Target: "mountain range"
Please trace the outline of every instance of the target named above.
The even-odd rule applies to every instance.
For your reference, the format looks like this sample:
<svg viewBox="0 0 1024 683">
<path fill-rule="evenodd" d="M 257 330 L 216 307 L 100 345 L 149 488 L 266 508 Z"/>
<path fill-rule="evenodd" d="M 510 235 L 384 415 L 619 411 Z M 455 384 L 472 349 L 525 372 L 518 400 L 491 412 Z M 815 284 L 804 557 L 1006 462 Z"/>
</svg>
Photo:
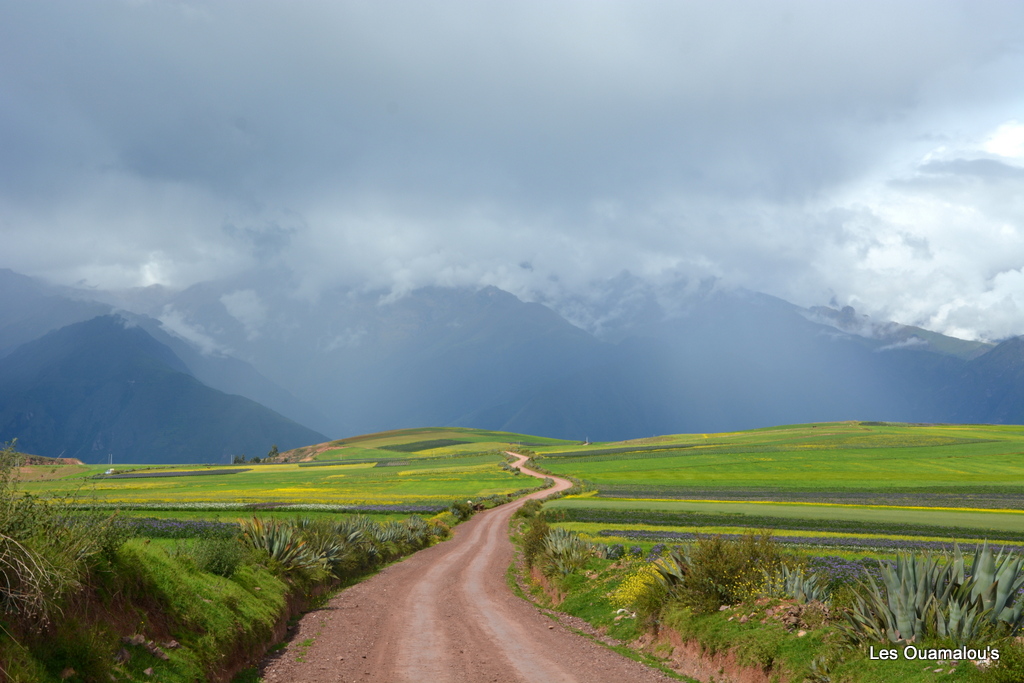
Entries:
<svg viewBox="0 0 1024 683">
<path fill-rule="evenodd" d="M 0 426 L 5 440 L 16 438 L 20 449 L 34 453 L 81 459 L 85 462 L 104 461 L 116 455 L 119 462 L 223 462 L 237 456 L 263 457 L 275 444 L 284 449 L 326 440 L 322 434 L 300 425 L 251 400 L 212 389 L 196 379 L 174 352 L 142 329 L 117 316 L 105 315 L 64 327 L 22 345 L 0 360 Z"/>
<path fill-rule="evenodd" d="M 401 427 L 451 424 L 584 440 L 618 440 L 663 433 L 728 431 L 780 424 L 839 420 L 1024 423 L 1024 341 L 1016 338 L 993 344 L 952 338 L 914 327 L 867 319 L 849 308 L 803 308 L 761 293 L 725 290 L 708 281 L 665 294 L 623 275 L 592 301 L 530 303 L 496 288 L 422 288 L 401 295 L 343 288 L 309 294 L 286 272 L 251 274 L 174 291 L 160 287 L 114 292 L 59 288 L 7 271 L 0 271 L 0 439 L 18 438 L 24 449 L 46 455 L 96 454 L 115 447 L 122 459 L 152 458 L 143 434 L 159 431 L 155 414 L 134 406 L 111 418 L 113 403 L 132 404 L 124 393 L 69 392 L 61 409 L 27 411 L 47 419 L 23 417 L 33 391 L 57 391 L 71 376 L 45 374 L 44 367 L 77 365 L 98 385 L 125 368 L 72 352 L 101 331 L 133 351 L 117 355 L 161 368 L 144 380 L 154 388 L 149 397 L 202 389 L 267 410 L 244 424 L 278 424 L 261 432 L 258 439 L 273 439 L 283 449 L 295 439 L 320 440 Z M 232 450 L 260 455 L 262 447 L 212 438 L 242 428 L 237 413 L 192 398 L 185 403 L 201 404 L 210 424 L 202 438 L 212 445 L 199 457 L 195 441 L 159 458 L 204 460 Z M 109 432 L 82 428 L 89 420 L 120 425 L 116 442 Z M 58 415 L 72 415 L 74 427 L 60 432 Z M 283 427 L 308 425 L 306 436 Z"/>
</svg>

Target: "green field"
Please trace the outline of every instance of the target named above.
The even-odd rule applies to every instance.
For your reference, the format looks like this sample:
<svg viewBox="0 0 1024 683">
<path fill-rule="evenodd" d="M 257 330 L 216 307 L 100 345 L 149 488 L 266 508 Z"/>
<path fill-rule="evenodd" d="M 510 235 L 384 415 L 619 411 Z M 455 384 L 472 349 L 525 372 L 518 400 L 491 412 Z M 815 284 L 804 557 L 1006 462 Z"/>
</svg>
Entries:
<svg viewBox="0 0 1024 683">
<path fill-rule="evenodd" d="M 824 521 L 841 520 L 871 523 L 927 525 L 1020 532 L 1024 539 L 1024 512 L 954 509 L 933 509 L 843 505 L 824 505 L 781 503 L 754 503 L 640 500 L 613 500 L 594 498 L 567 498 L 549 503 L 548 507 L 553 510 L 571 508 L 678 512 L 687 511 L 738 514 L 742 516 L 770 516 L 780 520 L 795 519 L 820 520 Z"/>
<path fill-rule="evenodd" d="M 357 508 L 383 520 L 442 509 L 453 503 L 537 487 L 538 480 L 509 471 L 502 451 L 528 448 L 535 453 L 535 467 L 582 481 L 584 492 L 545 503 L 544 522 L 573 531 L 644 564 L 670 545 L 692 543 L 698 536 L 719 535 L 735 538 L 752 530 L 771 529 L 780 546 L 822 566 L 843 566 L 837 557 L 866 570 L 906 550 L 947 551 L 954 541 L 970 554 L 983 540 L 1019 551 L 1024 545 L 1024 426 L 907 425 L 849 422 L 789 426 L 735 433 L 675 435 L 617 443 L 583 444 L 508 433 L 446 428 L 395 431 L 330 442 L 282 454 L 289 462 L 235 465 L 118 466 L 116 470 L 143 478 L 103 478 L 104 466 L 32 466 L 21 469 L 20 490 L 32 493 L 70 497 L 81 503 L 120 509 L 126 516 L 159 518 L 173 523 L 115 519 L 175 554 L 191 546 L 175 535 L 218 525 L 193 524 L 191 520 L 231 522 L 252 515 L 292 518 L 329 516 Z M 566 585 L 584 586 L 590 574 L 570 576 Z M 715 611 L 720 626 L 740 628 Z"/>
<path fill-rule="evenodd" d="M 286 517 L 333 514 L 328 506 L 373 506 L 372 515 L 406 516 L 400 506 L 447 506 L 453 502 L 532 488 L 537 481 L 508 471 L 502 451 L 529 448 L 539 468 L 582 481 L 585 492 L 546 503 L 550 525 L 573 531 L 644 562 L 669 545 L 690 543 L 700 536 L 719 535 L 735 538 L 753 530 L 770 529 L 782 548 L 823 566 L 872 567 L 905 551 L 945 552 L 956 542 L 969 554 L 984 541 L 1019 551 L 1024 545 L 1024 426 L 912 425 L 848 422 L 787 426 L 736 433 L 673 435 L 619 443 L 582 444 L 523 435 L 462 429 L 401 430 L 331 442 L 287 453 L 288 463 L 209 467 L 228 474 L 121 479 L 94 478 L 103 467 L 40 468 L 21 483 L 25 491 L 70 494 L 123 508 L 135 516 L 230 521 L 252 514 Z M 171 474 L 206 468 L 193 466 L 133 468 L 136 473 Z M 302 509 L 268 509 L 268 505 L 304 505 Z M 162 542 L 176 550 L 179 539 Z M 137 522 L 149 530 L 160 526 Z M 227 503 L 236 509 L 216 510 Z"/>
<path fill-rule="evenodd" d="M 526 445 L 530 447 L 564 447 L 578 443 L 555 439 L 514 433 L 460 428 L 421 428 L 390 431 L 338 440 L 315 447 L 296 449 L 299 455 L 316 461 L 337 460 L 375 460 L 391 458 L 408 459 L 451 457 L 491 450 L 504 451 L 512 445 Z"/>
<path fill-rule="evenodd" d="M 989 538 L 1024 544 L 1024 427 L 976 425 L 915 425 L 850 422 L 809 425 L 796 425 L 732 433 L 665 436 L 628 442 L 539 448 L 535 463 L 552 473 L 577 478 L 592 490 L 583 495 L 550 502 L 549 509 L 569 512 L 570 523 L 588 523 L 604 529 L 632 526 L 639 531 L 647 521 L 700 533 L 722 533 L 722 529 L 772 528 L 779 534 L 812 535 L 816 532 L 850 536 L 875 534 L 889 538 L 920 539 Z"/>
<path fill-rule="evenodd" d="M 842 640 L 841 629 L 857 619 L 879 619 L 896 600 L 889 591 L 865 612 L 862 596 L 896 557 L 936 553 L 924 561 L 948 567 L 955 543 L 969 559 L 986 546 L 1018 557 L 1024 550 L 1024 426 L 890 424 L 847 422 L 780 427 L 725 434 L 685 434 L 622 442 L 535 448 L 534 467 L 581 481 L 584 492 L 546 503 L 541 523 L 578 535 L 616 560 L 594 561 L 560 581 L 551 599 L 557 608 L 610 631 L 630 626 L 622 608 L 637 610 L 637 629 L 652 617 L 640 612 L 659 599 L 655 635 L 675 630 L 680 641 L 695 640 L 711 652 L 729 652 L 740 659 L 752 652 L 773 652 L 758 664 L 785 662 L 778 678 L 791 681 L 782 670 L 805 668 L 814 674 L 806 680 L 1001 680 L 1024 680 L 1014 663 L 992 667 L 993 678 L 974 678 L 975 668 L 938 665 L 879 668 L 858 650 L 838 650 L 817 660 L 801 648 Z M 779 598 L 788 606 L 808 599 L 788 587 L 782 599 L 764 584 L 764 565 L 756 558 L 744 585 L 761 586 L 751 595 L 717 593 L 736 575 L 742 550 L 760 543 L 744 535 L 770 529 L 776 548 L 805 568 L 818 581 L 828 582 L 831 617 L 822 618 L 818 641 L 812 641 L 815 625 L 809 621 L 771 633 L 774 607 L 760 612 L 758 607 Z M 542 552 L 554 583 L 569 544 L 558 535 Z M 661 577 L 675 566 L 679 569 L 671 594 L 656 596 Z M 643 572 L 660 574 L 652 589 L 644 588 Z M 618 591 L 631 598 L 596 607 Z M 987 646 L 997 640 L 978 631 L 973 637 Z M 639 567 L 626 574 L 615 574 L 618 566 Z M 535 527 L 531 524 L 523 534 L 524 547 Z M 705 609 L 697 599 L 712 595 Z M 676 635 L 663 641 L 667 653 Z M 1016 642 L 998 641 L 1005 651 Z M 922 632 L 920 638 L 948 638 Z M 812 670 L 824 662 L 828 672 Z"/>
<path fill-rule="evenodd" d="M 449 429 L 427 429 L 385 433 L 346 440 L 357 444 L 333 442 L 319 450 L 322 457 L 333 449 L 352 450 L 356 457 L 273 464 L 260 463 L 231 466 L 118 466 L 117 473 L 179 476 L 148 476 L 144 478 L 103 478 L 104 466 L 68 467 L 64 476 L 62 468 L 48 468 L 38 476 L 26 475 L 21 487 L 26 493 L 76 495 L 84 501 L 112 505 L 157 505 L 172 508 L 207 507 L 218 504 L 248 505 L 265 504 L 316 505 L 447 505 L 457 501 L 508 493 L 538 485 L 536 480 L 501 469 L 505 460 L 501 452 L 518 439 L 549 444 L 565 442 L 513 434 Z M 408 452 L 389 450 L 385 447 L 432 445 L 453 440 L 467 442 Z M 201 475 L 203 471 L 213 469 L 221 474 Z"/>
<path fill-rule="evenodd" d="M 603 493 L 642 491 L 645 497 L 684 497 L 690 491 L 715 492 L 774 492 L 784 499 L 787 492 L 873 492 L 969 493 L 978 491 L 1014 496 L 1024 495 L 1024 426 L 902 425 L 850 422 L 782 427 L 727 434 L 682 435 L 618 444 L 596 444 L 589 449 L 573 448 L 541 449 L 543 466 L 553 472 L 582 478 Z"/>
<path fill-rule="evenodd" d="M 911 537 L 927 527 L 977 534 L 1001 532 L 1003 541 L 1024 536 L 1024 426 L 909 425 L 849 422 L 788 426 L 732 433 L 675 435 L 625 442 L 588 445 L 520 434 L 451 428 L 407 429 L 355 437 L 290 452 L 287 464 L 251 464 L 214 468 L 237 474 L 131 479 L 102 479 L 102 466 L 39 469 L 21 484 L 30 493 L 77 493 L 83 498 L 113 505 L 155 505 L 183 509 L 221 504 L 384 505 L 438 505 L 530 487 L 535 482 L 502 469 L 501 452 L 522 443 L 538 453 L 536 464 L 552 472 L 583 480 L 591 492 L 552 503 L 551 509 L 627 510 L 669 513 L 731 514 L 744 521 L 707 524 L 708 528 L 758 525 L 808 530 L 808 525 L 854 524 L 858 532 L 899 532 L 899 525 L 916 527 Z M 123 467 L 117 471 L 161 473 L 201 470 L 205 466 Z"/>
</svg>

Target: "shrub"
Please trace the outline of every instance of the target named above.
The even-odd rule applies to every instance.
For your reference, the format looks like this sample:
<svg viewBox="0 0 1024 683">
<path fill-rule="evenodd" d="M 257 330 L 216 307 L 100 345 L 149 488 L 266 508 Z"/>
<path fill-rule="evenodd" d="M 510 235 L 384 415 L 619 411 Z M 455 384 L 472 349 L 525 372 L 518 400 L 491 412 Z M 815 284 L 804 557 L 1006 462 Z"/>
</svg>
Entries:
<svg viewBox="0 0 1024 683">
<path fill-rule="evenodd" d="M 634 610 L 641 620 L 646 620 L 659 613 L 666 599 L 666 587 L 659 579 L 659 572 L 655 565 L 645 563 L 630 573 L 612 593 L 610 597 L 612 604 L 620 607 Z"/>
<path fill-rule="evenodd" d="M 449 510 L 446 510 L 438 514 L 431 518 L 431 522 L 439 524 L 449 529 L 459 523 L 460 519 Z"/>
<path fill-rule="evenodd" d="M 522 538 L 522 549 L 525 562 L 528 568 L 533 566 L 538 556 L 542 553 L 544 540 L 549 532 L 550 528 L 544 516 L 542 515 L 537 515 L 530 520 L 526 530 Z"/>
<path fill-rule="evenodd" d="M 668 556 L 655 561 L 665 592 L 666 600 L 677 601 L 697 612 L 711 612 L 723 605 L 741 602 L 753 596 L 764 582 L 764 571 L 772 572 L 782 565 L 782 553 L 769 532 L 747 534 L 739 540 L 729 540 L 719 536 L 701 537 L 693 546 L 686 548 L 677 546 L 672 548 Z"/>
<path fill-rule="evenodd" d="M 467 502 L 458 502 L 451 505 L 448 510 L 450 512 L 460 521 L 464 521 L 470 518 L 473 513 L 473 506 Z"/>
<path fill-rule="evenodd" d="M 237 538 L 210 538 L 197 540 L 192 548 L 191 553 L 195 565 L 199 570 L 227 578 L 232 576 L 237 568 L 242 564 L 246 556 L 246 549 Z"/>
<path fill-rule="evenodd" d="M 60 610 L 63 599 L 81 586 L 82 582 L 102 558 L 110 558 L 124 540 L 124 535 L 112 526 L 112 517 L 72 515 L 70 511 L 74 499 L 41 500 L 18 491 L 14 474 L 17 455 L 12 442 L 0 448 L 0 610 L 30 630 L 45 627 Z"/>
<path fill-rule="evenodd" d="M 1024 645 L 1014 639 L 1000 645 L 1000 659 L 993 665 L 973 673 L 972 680 L 978 683 L 1018 683 L 1024 679 Z"/>
<path fill-rule="evenodd" d="M 530 519 L 537 515 L 543 507 L 542 501 L 535 499 L 529 499 L 518 509 L 517 509 L 513 516 L 519 518 L 523 518 Z"/>
</svg>

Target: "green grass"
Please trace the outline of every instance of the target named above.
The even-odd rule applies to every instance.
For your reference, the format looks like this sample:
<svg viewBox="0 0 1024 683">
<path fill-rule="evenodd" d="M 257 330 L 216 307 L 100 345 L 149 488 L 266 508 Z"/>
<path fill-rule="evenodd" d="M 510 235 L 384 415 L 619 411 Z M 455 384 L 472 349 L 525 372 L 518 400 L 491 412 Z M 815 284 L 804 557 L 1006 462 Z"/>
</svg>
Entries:
<svg viewBox="0 0 1024 683">
<path fill-rule="evenodd" d="M 338 521 L 348 514 L 358 514 L 377 522 L 398 521 L 409 519 L 410 513 L 385 513 L 371 512 L 349 513 L 263 509 L 250 511 L 240 510 L 208 510 L 198 509 L 164 510 L 126 509 L 118 511 L 119 517 L 132 517 L 186 520 L 199 520 L 229 522 L 235 522 L 240 519 L 255 516 L 272 519 L 291 520 L 298 518 L 318 519 L 327 518 Z"/>
<path fill-rule="evenodd" d="M 1001 531 L 992 529 L 943 526 L 939 524 L 913 524 L 901 519 L 895 522 L 863 521 L 843 519 L 808 519 L 801 517 L 782 518 L 764 515 L 669 510 L 665 511 L 563 506 L 559 508 L 551 506 L 553 521 L 587 523 L 618 526 L 608 528 L 678 527 L 689 529 L 770 529 L 802 536 L 807 532 L 823 532 L 842 535 L 877 535 L 895 538 L 909 538 L 939 540 L 960 539 L 989 540 L 995 542 L 1003 541 L 1024 544 L 1024 533 L 1017 531 Z"/>
<path fill-rule="evenodd" d="M 750 520 L 735 525 L 785 528 L 786 520 L 820 521 L 827 527 L 840 522 L 882 527 L 910 526 L 1000 532 L 999 536 L 1024 534 L 1024 515 L 1014 510 L 1024 508 L 1024 426 L 910 425 L 850 422 L 791 426 L 723 434 L 674 435 L 619 444 L 598 444 L 588 453 L 577 447 L 545 448 L 538 464 L 553 473 L 576 477 L 597 491 L 586 497 L 569 498 L 552 503 L 551 509 L 571 509 L 651 511 L 663 514 L 739 515 Z"/>
<path fill-rule="evenodd" d="M 696 641 L 705 657 L 729 653 L 737 664 L 748 667 L 748 672 L 767 673 L 772 681 L 828 680 L 855 683 L 958 681 L 980 681 L 985 678 L 971 664 L 959 663 L 952 672 L 949 664 L 900 659 L 895 661 L 871 661 L 867 647 L 845 648 L 836 627 L 843 622 L 840 616 L 810 618 L 814 622 L 788 628 L 767 610 L 782 602 L 776 599 L 756 600 L 747 601 L 705 614 L 700 614 L 680 605 L 669 606 L 659 619 L 656 631 L 662 638 L 645 646 L 646 660 L 661 664 L 671 664 L 676 644 Z M 636 645 L 636 638 L 650 627 L 634 614 L 618 612 L 617 590 L 628 576 L 647 563 L 642 560 L 629 558 L 614 562 L 591 558 L 584 572 L 554 580 L 563 599 L 554 608 L 586 621 L 606 635 Z M 830 678 L 810 678 L 813 661 L 821 656 L 827 658 Z M 536 585 L 530 585 L 530 592 L 547 605 L 551 596 L 542 594 Z M 1010 645 L 1004 642 L 995 644 L 1006 649 Z"/>
<path fill-rule="evenodd" d="M 90 610 L 71 609 L 48 633 L 24 637 L 20 646 L 0 633 L 0 657 L 12 681 L 60 681 L 68 667 L 76 671 L 70 680 L 151 680 L 143 671 L 152 666 L 156 679 L 170 683 L 206 680 L 208 671 L 215 670 L 226 653 L 257 649 L 272 636 L 273 626 L 286 607 L 286 598 L 292 587 L 262 567 L 243 566 L 229 579 L 201 572 L 174 556 L 164 545 L 133 540 L 119 549 L 109 570 L 98 575 L 91 589 L 97 591 Z M 141 633 L 166 652 L 167 660 L 157 657 L 141 645 L 124 644 L 119 638 L 125 633 Z M 117 665 L 112 654 L 123 648 L 130 658 Z M 177 649 L 163 644 L 172 639 L 181 644 Z"/>
<path fill-rule="evenodd" d="M 209 476 L 95 480 L 86 478 L 95 469 L 76 476 L 44 481 L 27 481 L 22 484 L 23 490 L 29 493 L 67 495 L 75 492 L 88 501 L 115 503 L 157 503 L 171 505 L 226 502 L 250 504 L 263 503 L 299 504 L 446 504 L 452 501 L 511 492 L 531 485 L 535 482 L 500 469 L 503 458 L 494 453 L 416 462 L 397 467 L 376 467 L 371 463 L 332 467 L 301 467 L 296 464 L 246 466 L 250 470 L 227 476 Z"/>
<path fill-rule="evenodd" d="M 877 425 L 862 423 L 831 423 L 818 425 L 802 425 L 724 434 L 680 435 L 615 445 L 613 454 L 605 444 L 594 449 L 598 454 L 585 454 L 577 447 L 571 449 L 572 455 L 558 455 L 570 449 L 543 449 L 543 466 L 555 473 L 575 476 L 600 489 L 643 485 L 653 494 L 657 488 L 764 489 L 780 492 L 791 491 L 882 490 L 908 487 L 966 490 L 977 486 L 1020 491 L 1024 485 L 1024 426 L 953 426 Z M 650 446 L 665 447 L 649 451 Z"/>
<path fill-rule="evenodd" d="M 854 538 L 868 543 L 877 542 L 879 548 L 884 547 L 886 540 L 933 542 L 937 541 L 951 544 L 965 540 L 961 537 L 916 536 L 904 534 L 864 533 L 840 533 L 824 531 L 789 531 L 782 529 L 774 529 L 775 535 L 779 544 L 802 553 L 819 555 L 844 552 L 857 557 L 887 557 L 896 555 L 898 551 L 893 549 L 878 550 L 872 547 L 847 548 L 841 543 L 845 539 Z M 684 544 L 691 541 L 666 536 L 656 540 L 638 539 L 629 535 L 629 531 L 641 530 L 655 534 L 681 532 L 704 535 L 716 535 L 720 534 L 740 536 L 751 531 L 751 527 L 721 526 L 674 526 L 634 524 L 617 524 L 582 522 L 559 522 L 551 525 L 577 532 L 589 539 L 606 544 L 620 543 L 626 547 L 644 543 L 645 550 L 659 542 L 670 544 Z M 786 539 L 790 536 L 808 540 L 795 545 Z M 609 535 L 609 532 L 628 532 L 621 535 Z M 598 532 L 606 532 L 603 536 Z"/>
<path fill-rule="evenodd" d="M 857 522 L 876 522 L 886 524 L 904 523 L 925 526 L 962 527 L 982 530 L 989 529 L 1024 533 L 1024 512 L 917 509 L 840 505 L 829 506 L 806 504 L 637 500 L 589 498 L 565 498 L 548 503 L 546 508 L 551 510 L 579 508 L 621 510 L 648 510 L 662 512 L 678 512 L 731 513 L 754 516 L 770 516 L 780 520 L 795 519 L 845 520 Z"/>
<path fill-rule="evenodd" d="M 543 446 L 550 447 L 578 445 L 578 442 L 506 432 L 461 428 L 416 428 L 390 431 L 358 436 L 334 441 L 315 447 L 302 448 L 292 452 L 322 460 L 338 459 L 395 458 L 395 452 L 401 452 L 404 457 L 426 457 L 487 451 L 503 451 L 513 444 L 519 444 L 535 447 Z"/>
</svg>

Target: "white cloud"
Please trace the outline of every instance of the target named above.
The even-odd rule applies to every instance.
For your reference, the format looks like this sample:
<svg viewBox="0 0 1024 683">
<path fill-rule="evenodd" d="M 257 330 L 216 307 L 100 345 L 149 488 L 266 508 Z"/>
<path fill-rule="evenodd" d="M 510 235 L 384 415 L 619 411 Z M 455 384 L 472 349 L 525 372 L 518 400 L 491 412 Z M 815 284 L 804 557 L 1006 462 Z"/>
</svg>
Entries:
<svg viewBox="0 0 1024 683">
<path fill-rule="evenodd" d="M 987 152 L 1001 156 L 1019 159 L 1024 159 L 1024 125 L 1014 120 L 1000 125 L 993 134 L 985 141 L 983 149 Z"/>
<path fill-rule="evenodd" d="M 189 323 L 184 314 L 171 306 L 166 306 L 158 319 L 166 331 L 190 342 L 206 355 L 221 354 L 230 354 L 231 350 L 222 346 L 198 326 Z"/>
<path fill-rule="evenodd" d="M 1021 4 L 936 0 L 883 3 L 736 0 L 716 3 L 632 2 L 543 3 L 408 2 L 203 4 L 155 2 L 104 3 L 95 7 L 59 0 L 55 3 L 7 3 L 0 31 L 0 214 L 1 266 L 63 282 L 111 288 L 160 283 L 179 287 L 272 264 L 291 267 L 308 297 L 337 284 L 402 293 L 422 285 L 496 285 L 522 296 L 553 302 L 585 300 L 596 285 L 625 271 L 663 289 L 709 277 L 812 305 L 835 297 L 872 313 L 980 337 L 1024 331 L 1011 276 L 1024 262 L 1020 240 L 1024 197 L 1016 172 L 1024 155 L 1020 46 L 1024 17 Z M 223 302 L 251 335 L 258 335 L 269 314 L 242 288 Z"/>
<path fill-rule="evenodd" d="M 259 336 L 262 327 L 267 321 L 267 309 L 257 293 L 253 289 L 239 290 L 220 296 L 220 300 L 229 314 L 241 323 L 245 329 L 247 338 L 251 340 Z"/>
</svg>

